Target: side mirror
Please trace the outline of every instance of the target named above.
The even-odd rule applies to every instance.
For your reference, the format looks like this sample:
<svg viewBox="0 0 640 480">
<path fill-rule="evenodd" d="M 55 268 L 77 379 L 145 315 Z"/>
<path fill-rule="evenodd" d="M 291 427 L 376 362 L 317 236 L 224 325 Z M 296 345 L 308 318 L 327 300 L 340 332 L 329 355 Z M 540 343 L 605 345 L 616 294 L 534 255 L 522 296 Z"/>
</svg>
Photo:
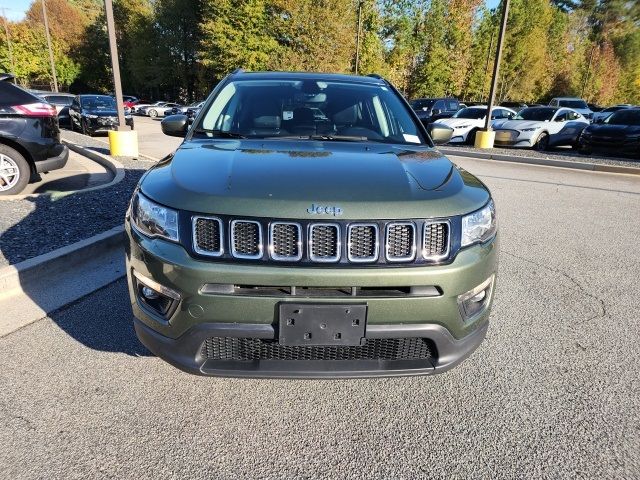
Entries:
<svg viewBox="0 0 640 480">
<path fill-rule="evenodd" d="M 161 123 L 161 127 L 162 131 L 165 135 L 179 137 L 183 137 L 186 135 L 188 128 L 188 119 L 186 115 L 179 114 L 177 115 L 171 115 L 164 118 Z"/>
<path fill-rule="evenodd" d="M 432 111 L 432 115 L 438 115 L 442 113 L 442 110 L 438 109 L 433 109 Z"/>
<path fill-rule="evenodd" d="M 454 129 L 444 125 L 435 123 L 428 126 L 427 130 L 434 144 L 439 145 L 448 143 L 451 139 Z"/>
</svg>

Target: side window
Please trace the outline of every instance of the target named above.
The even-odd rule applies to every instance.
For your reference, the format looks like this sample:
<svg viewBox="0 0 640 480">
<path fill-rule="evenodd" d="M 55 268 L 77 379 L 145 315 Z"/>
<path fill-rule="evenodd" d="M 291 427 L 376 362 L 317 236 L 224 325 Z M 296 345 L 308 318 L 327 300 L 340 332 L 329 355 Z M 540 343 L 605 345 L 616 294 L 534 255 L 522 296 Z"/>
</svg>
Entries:
<svg viewBox="0 0 640 480">
<path fill-rule="evenodd" d="M 580 114 L 579 114 L 575 112 L 570 112 L 569 117 L 570 120 L 576 120 L 580 118 Z"/>
<path fill-rule="evenodd" d="M 454 99 L 450 100 L 447 100 L 447 110 L 452 111 L 457 111 L 459 108 L 459 102 L 456 100 L 452 100 Z"/>
<path fill-rule="evenodd" d="M 494 109 L 492 112 L 491 119 L 500 119 L 507 118 L 507 113 L 505 110 L 501 109 Z"/>
<path fill-rule="evenodd" d="M 569 118 L 570 112 L 568 111 L 561 111 L 556 115 L 555 120 L 557 122 L 567 121 Z"/>
<path fill-rule="evenodd" d="M 445 102 L 441 100 L 440 100 L 434 103 L 433 110 L 438 110 L 442 111 L 445 110 Z"/>
</svg>

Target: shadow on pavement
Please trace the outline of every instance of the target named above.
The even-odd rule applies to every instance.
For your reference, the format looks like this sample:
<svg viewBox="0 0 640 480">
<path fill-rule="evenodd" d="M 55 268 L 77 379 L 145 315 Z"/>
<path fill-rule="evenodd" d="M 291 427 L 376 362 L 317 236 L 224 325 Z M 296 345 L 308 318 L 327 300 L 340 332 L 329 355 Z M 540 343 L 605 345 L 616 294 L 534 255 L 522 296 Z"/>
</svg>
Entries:
<svg viewBox="0 0 640 480">
<path fill-rule="evenodd" d="M 50 269 L 20 270 L 19 279 L 21 290 L 31 300 L 18 300 L 0 313 L 10 322 L 14 319 L 17 325 L 25 314 L 33 311 L 35 316 L 44 311 L 57 325 L 74 339 L 90 348 L 101 351 L 120 352 L 130 355 L 148 355 L 147 350 L 138 342 L 133 329 L 132 316 L 126 282 L 120 279 L 56 311 L 56 307 L 74 298 L 73 294 L 92 291 L 91 285 L 101 285 L 100 280 L 111 278 L 103 272 L 123 272 L 120 258 L 112 249 L 110 254 L 105 254 L 89 265 L 85 262 L 73 263 L 73 253 Z M 133 189 L 146 169 L 128 169 L 122 182 L 103 189 L 76 193 L 59 197 L 46 195 L 29 197 L 4 203 L 6 215 L 0 216 L 0 259 L 4 258 L 6 263 L 13 265 L 104 232 L 123 223 L 125 214 Z M 92 265 L 104 265 L 105 271 Z"/>
</svg>

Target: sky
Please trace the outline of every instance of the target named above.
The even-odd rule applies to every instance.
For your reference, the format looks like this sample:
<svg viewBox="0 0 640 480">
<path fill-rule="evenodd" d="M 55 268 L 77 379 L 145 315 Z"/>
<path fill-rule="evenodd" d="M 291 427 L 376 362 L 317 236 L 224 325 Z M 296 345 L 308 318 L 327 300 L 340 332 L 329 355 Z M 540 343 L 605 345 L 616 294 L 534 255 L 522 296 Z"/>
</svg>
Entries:
<svg viewBox="0 0 640 480">
<path fill-rule="evenodd" d="M 23 19 L 26 11 L 27 11 L 33 0 L 0 0 L 0 16 L 3 12 L 2 11 L 4 8 L 4 13 L 9 20 L 14 21 L 19 21 Z M 498 4 L 500 0 L 484 0 L 489 8 L 495 8 Z"/>
</svg>

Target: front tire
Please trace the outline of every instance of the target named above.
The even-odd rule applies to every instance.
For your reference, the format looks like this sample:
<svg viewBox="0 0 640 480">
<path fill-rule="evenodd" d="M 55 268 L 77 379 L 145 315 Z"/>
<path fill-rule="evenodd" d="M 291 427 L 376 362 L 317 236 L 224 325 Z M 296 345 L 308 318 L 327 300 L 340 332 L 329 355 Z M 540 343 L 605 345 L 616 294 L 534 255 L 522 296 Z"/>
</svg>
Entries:
<svg viewBox="0 0 640 480">
<path fill-rule="evenodd" d="M 152 118 L 156 118 L 158 115 L 157 111 L 154 109 L 150 110 L 149 109 L 148 115 Z"/>
<path fill-rule="evenodd" d="M 542 132 L 538 137 L 535 142 L 533 146 L 534 149 L 538 151 L 546 151 L 549 147 L 549 136 L 546 132 Z"/>
<path fill-rule="evenodd" d="M 467 136 L 465 141 L 466 145 L 472 146 L 476 145 L 475 144 L 476 135 L 478 130 L 477 129 L 473 129 L 475 130 L 470 131 Z"/>
<path fill-rule="evenodd" d="M 0 195 L 14 195 L 19 193 L 24 190 L 29 182 L 31 171 L 30 167 L 24 156 L 12 148 L 5 145 L 0 144 Z"/>
</svg>

